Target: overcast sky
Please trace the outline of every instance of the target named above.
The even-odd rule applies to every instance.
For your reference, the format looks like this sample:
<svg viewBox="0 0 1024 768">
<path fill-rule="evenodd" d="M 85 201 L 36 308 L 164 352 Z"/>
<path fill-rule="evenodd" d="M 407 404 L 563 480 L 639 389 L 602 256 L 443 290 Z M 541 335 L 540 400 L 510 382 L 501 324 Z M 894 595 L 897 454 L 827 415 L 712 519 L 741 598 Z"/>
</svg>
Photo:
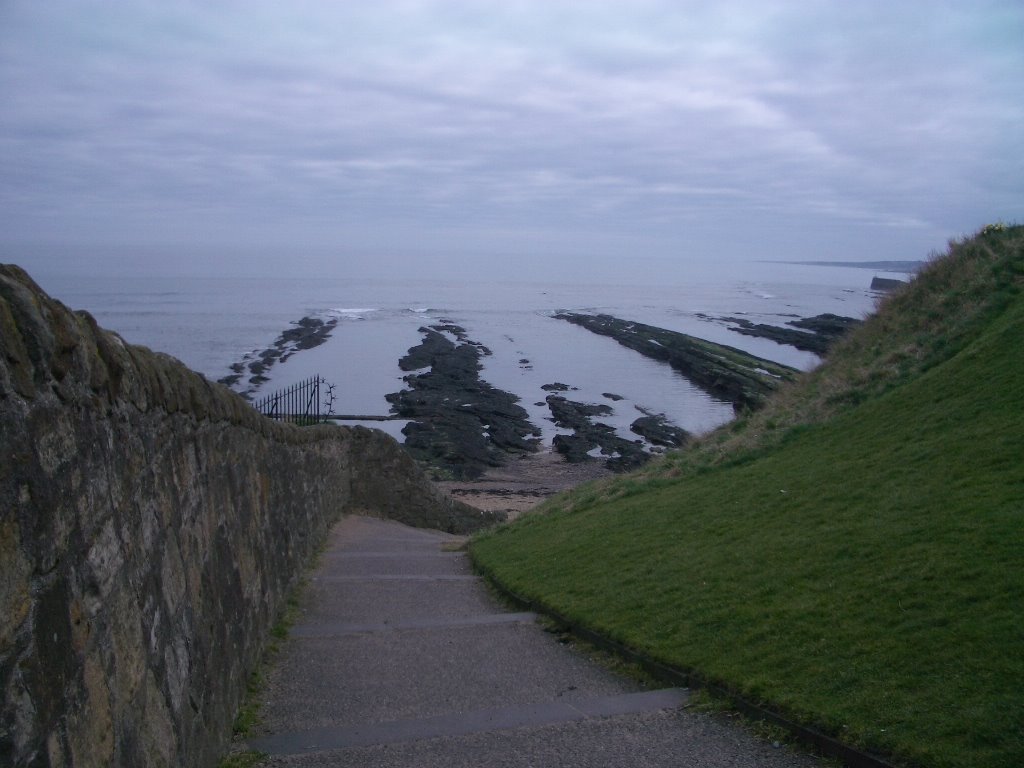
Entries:
<svg viewBox="0 0 1024 768">
<path fill-rule="evenodd" d="M 0 259 L 42 269 L 175 269 L 202 272 L 263 271 L 284 260 L 298 272 L 481 269 L 556 260 L 584 268 L 626 259 L 641 267 L 708 256 L 726 259 L 915 259 L 992 220 L 1024 222 L 1024 3 L 1018 0 L 804 2 L 640 0 L 385 0 L 87 1 L 0 0 Z"/>
</svg>

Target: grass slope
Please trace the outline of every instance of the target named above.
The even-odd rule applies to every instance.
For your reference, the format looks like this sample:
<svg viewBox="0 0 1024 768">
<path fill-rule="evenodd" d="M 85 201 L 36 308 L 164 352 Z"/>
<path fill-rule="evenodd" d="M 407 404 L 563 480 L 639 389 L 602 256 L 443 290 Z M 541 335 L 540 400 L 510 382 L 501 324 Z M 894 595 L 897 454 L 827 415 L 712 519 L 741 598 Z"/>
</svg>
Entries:
<svg viewBox="0 0 1024 768">
<path fill-rule="evenodd" d="M 480 567 L 511 589 L 669 664 L 691 669 L 855 745 L 889 754 L 897 761 L 930 766 L 1017 766 L 1024 763 L 1024 345 L 1024 228 L 1013 227 L 961 242 L 836 351 L 830 361 L 757 414 L 664 461 L 658 468 L 558 498 L 539 513 L 475 539 L 471 551 Z"/>
</svg>

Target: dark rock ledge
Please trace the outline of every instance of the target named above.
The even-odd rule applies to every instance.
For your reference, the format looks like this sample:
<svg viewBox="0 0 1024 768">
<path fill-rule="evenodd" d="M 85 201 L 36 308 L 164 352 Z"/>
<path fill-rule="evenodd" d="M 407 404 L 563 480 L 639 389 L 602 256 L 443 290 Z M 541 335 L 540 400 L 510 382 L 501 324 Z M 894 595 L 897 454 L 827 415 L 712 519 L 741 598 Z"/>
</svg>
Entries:
<svg viewBox="0 0 1024 768">
<path fill-rule="evenodd" d="M 629 428 L 643 440 L 629 440 L 620 436 L 612 426 L 595 420 L 594 417 L 607 416 L 614 411 L 608 404 L 592 404 L 573 401 L 559 395 L 551 394 L 545 400 L 552 413 L 552 421 L 561 428 L 572 430 L 571 434 L 556 435 L 552 443 L 555 450 L 570 463 L 581 463 L 600 460 L 593 452 L 599 451 L 606 468 L 615 472 L 629 471 L 643 465 L 658 449 L 680 447 L 690 438 L 688 433 L 670 422 L 664 414 L 655 414 L 638 408 L 644 415 L 636 419 Z"/>
<path fill-rule="evenodd" d="M 400 368 L 412 372 L 404 378 L 408 389 L 386 395 L 394 414 L 411 422 L 403 429 L 406 449 L 418 460 L 440 469 L 456 479 L 471 479 L 481 476 L 486 468 L 502 466 L 510 456 L 535 452 L 538 448 L 540 431 L 529 422 L 527 413 L 518 403 L 518 397 L 496 388 L 480 378 L 480 357 L 491 353 L 486 347 L 468 339 L 464 329 L 449 323 L 420 328 L 425 337 L 400 360 Z M 457 344 L 446 333 L 454 335 Z M 428 367 L 426 372 L 414 373 Z"/>
<path fill-rule="evenodd" d="M 644 415 L 634 421 L 629 429 L 654 445 L 669 448 L 677 448 L 683 446 L 690 438 L 689 433 L 671 423 L 664 414 L 656 414 L 644 411 Z"/>
<path fill-rule="evenodd" d="M 756 324 L 744 318 L 726 317 L 720 319 L 735 325 L 729 329 L 745 335 L 765 338 L 822 356 L 824 356 L 834 342 L 862 322 L 853 318 L 827 313 L 816 316 L 786 322 L 789 328 L 767 324 Z"/>
<path fill-rule="evenodd" d="M 236 388 L 247 374 L 248 388 L 241 392 L 243 396 L 250 397 L 257 387 L 267 380 L 265 374 L 276 362 L 284 362 L 295 352 L 313 348 L 325 342 L 330 336 L 338 321 L 336 317 L 325 320 L 309 316 L 297 321 L 294 326 L 283 331 L 271 346 L 261 351 L 252 352 L 230 366 L 231 374 L 217 380 L 221 383 Z"/>
<path fill-rule="evenodd" d="M 642 440 L 631 441 L 619 436 L 614 428 L 607 424 L 594 421 L 593 417 L 606 416 L 612 414 L 612 408 L 606 404 L 590 404 L 573 401 L 559 395 L 552 394 L 546 397 L 546 402 L 552 413 L 552 421 L 559 427 L 572 430 L 572 434 L 560 434 L 555 436 L 552 443 L 555 450 L 571 463 L 579 463 L 596 460 L 591 452 L 598 450 L 605 459 L 605 467 L 617 472 L 629 471 L 643 465 L 650 457 Z"/>
<path fill-rule="evenodd" d="M 611 337 L 621 344 L 651 358 L 666 362 L 708 393 L 731 403 L 736 410 L 759 408 L 769 394 L 783 382 L 792 380 L 798 371 L 793 368 L 760 358 L 729 346 L 721 345 L 680 333 L 603 314 L 589 315 L 562 311 L 554 316 L 585 328 L 595 333 Z"/>
</svg>

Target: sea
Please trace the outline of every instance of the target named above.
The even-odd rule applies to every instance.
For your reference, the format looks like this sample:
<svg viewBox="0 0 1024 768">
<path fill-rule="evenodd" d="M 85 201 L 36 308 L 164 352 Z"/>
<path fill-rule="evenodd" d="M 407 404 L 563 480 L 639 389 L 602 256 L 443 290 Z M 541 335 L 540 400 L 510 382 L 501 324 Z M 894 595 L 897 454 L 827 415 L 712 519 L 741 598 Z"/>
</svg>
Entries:
<svg viewBox="0 0 1024 768">
<path fill-rule="evenodd" d="M 636 439 L 628 427 L 642 413 L 663 414 L 671 423 L 700 435 L 734 418 L 732 406 L 704 392 L 667 365 L 644 357 L 608 339 L 552 316 L 560 310 L 607 314 L 701 337 L 806 371 L 819 363 L 817 355 L 733 331 L 729 316 L 779 326 L 792 319 L 827 313 L 862 318 L 873 312 L 880 295 L 869 288 L 873 276 L 907 280 L 907 274 L 858 267 L 758 261 L 719 264 L 711 260 L 694 265 L 674 279 L 630 273 L 628 280 L 600 282 L 368 279 L 274 277 L 193 277 L 32 275 L 46 291 L 72 309 L 89 311 L 103 327 L 117 332 L 128 342 L 170 354 L 213 381 L 230 374 L 230 365 L 271 346 L 281 333 L 302 318 L 338 319 L 330 338 L 320 346 L 297 352 L 268 370 L 255 398 L 317 375 L 334 386 L 334 414 L 388 416 L 386 394 L 406 387 L 397 361 L 423 338 L 420 328 L 444 322 L 462 326 L 469 338 L 487 347 L 481 378 L 517 396 L 547 445 L 560 430 L 551 422 L 543 385 L 567 384 L 569 399 L 612 406 L 612 415 L 600 418 L 628 439 Z M 405 421 L 349 421 L 384 430 L 401 440 Z"/>
</svg>

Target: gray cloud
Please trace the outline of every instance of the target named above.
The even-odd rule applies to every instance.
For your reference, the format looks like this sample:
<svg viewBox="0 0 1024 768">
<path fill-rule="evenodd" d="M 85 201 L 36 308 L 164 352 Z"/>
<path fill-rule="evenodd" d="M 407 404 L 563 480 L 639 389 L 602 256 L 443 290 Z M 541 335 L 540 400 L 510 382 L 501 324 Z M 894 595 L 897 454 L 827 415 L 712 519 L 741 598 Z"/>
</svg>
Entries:
<svg viewBox="0 0 1024 768">
<path fill-rule="evenodd" d="M 1018 3 L 837 3 L 509 2 L 288 3 L 59 2 L 57 9 L 23 0 L 0 9 L 0 256 L 11 259 L 57 245 L 99 253 L 105 245 L 195 252 L 299 246 L 311 254 L 457 252 L 478 256 L 523 252 L 589 255 L 720 253 L 723 257 L 912 258 L 994 218 L 1021 219 L 1024 105 L 1024 12 Z"/>
</svg>

